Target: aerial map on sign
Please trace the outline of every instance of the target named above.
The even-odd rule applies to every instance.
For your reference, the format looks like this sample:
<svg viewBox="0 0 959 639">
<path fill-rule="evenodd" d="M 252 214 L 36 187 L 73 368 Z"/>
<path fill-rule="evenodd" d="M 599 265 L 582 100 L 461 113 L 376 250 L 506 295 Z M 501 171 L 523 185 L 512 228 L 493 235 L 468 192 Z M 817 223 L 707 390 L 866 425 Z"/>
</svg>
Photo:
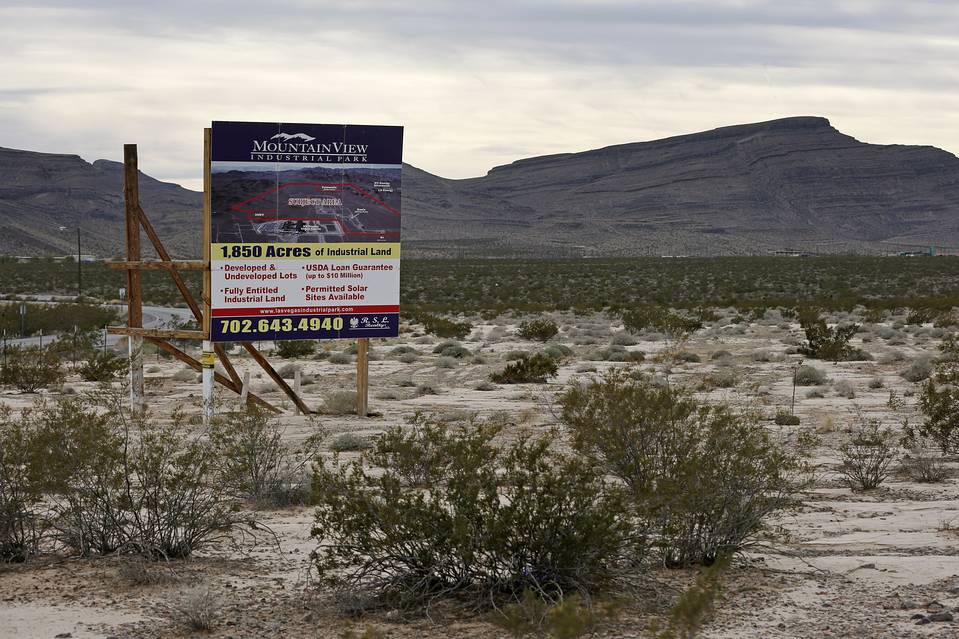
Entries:
<svg viewBox="0 0 959 639">
<path fill-rule="evenodd" d="M 274 163 L 246 163 L 241 166 L 230 163 L 216 163 L 212 169 L 213 198 L 212 240 L 219 243 L 278 242 L 343 242 L 400 241 L 401 168 L 388 166 L 352 166 L 346 171 L 335 165 L 278 165 Z"/>
<path fill-rule="evenodd" d="M 398 328 L 401 215 L 402 127 L 377 126 L 235 122 L 213 122 L 210 181 L 211 340 L 222 341 L 354 338 L 397 335 Z"/>
</svg>

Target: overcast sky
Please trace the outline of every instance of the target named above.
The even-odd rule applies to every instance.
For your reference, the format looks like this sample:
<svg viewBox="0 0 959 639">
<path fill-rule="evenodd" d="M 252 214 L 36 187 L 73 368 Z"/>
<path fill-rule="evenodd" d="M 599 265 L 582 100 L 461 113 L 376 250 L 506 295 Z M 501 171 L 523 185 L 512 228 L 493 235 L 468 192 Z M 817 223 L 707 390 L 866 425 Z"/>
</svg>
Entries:
<svg viewBox="0 0 959 639">
<path fill-rule="evenodd" d="M 485 1 L 481 2 L 250 0 L 84 1 L 0 0 L 0 146 L 82 155 L 85 159 L 120 159 L 125 141 L 139 144 L 141 168 L 152 176 L 199 187 L 202 128 L 215 119 L 405 125 L 405 160 L 445 177 L 471 177 L 521 157 L 587 149 L 793 115 L 823 115 L 842 131 L 867 142 L 935 145 L 959 154 L 959 0 L 793 0 Z"/>
</svg>

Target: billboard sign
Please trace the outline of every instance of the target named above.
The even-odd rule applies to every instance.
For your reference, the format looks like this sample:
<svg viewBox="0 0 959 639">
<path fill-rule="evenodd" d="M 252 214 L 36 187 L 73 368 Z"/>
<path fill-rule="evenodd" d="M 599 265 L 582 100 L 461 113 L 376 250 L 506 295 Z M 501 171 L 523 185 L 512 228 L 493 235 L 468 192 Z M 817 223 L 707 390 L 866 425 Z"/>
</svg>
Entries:
<svg viewBox="0 0 959 639">
<path fill-rule="evenodd" d="M 400 270 L 402 127 L 383 126 L 232 122 L 212 123 L 211 180 L 211 341 L 237 341 L 384 337 L 398 335 Z"/>
</svg>

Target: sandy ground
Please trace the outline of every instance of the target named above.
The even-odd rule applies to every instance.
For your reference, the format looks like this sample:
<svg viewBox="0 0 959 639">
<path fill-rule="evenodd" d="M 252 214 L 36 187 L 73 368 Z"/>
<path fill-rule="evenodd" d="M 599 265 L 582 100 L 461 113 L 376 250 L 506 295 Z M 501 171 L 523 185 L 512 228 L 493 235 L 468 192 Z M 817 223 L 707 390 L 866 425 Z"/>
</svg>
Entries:
<svg viewBox="0 0 959 639">
<path fill-rule="evenodd" d="M 930 327 L 904 327 L 889 321 L 858 334 L 853 343 L 875 356 L 873 361 L 834 364 L 808 360 L 829 375 L 825 386 L 798 388 L 795 407 L 802 424 L 791 428 L 773 425 L 772 415 L 790 405 L 792 370 L 801 357 L 793 352 L 802 334 L 797 326 L 770 315 L 758 322 L 734 324 L 725 319 L 698 332 L 683 347 L 701 360 L 671 367 L 670 378 L 697 386 L 715 372 L 734 371 L 736 386 L 701 392 L 704 397 L 761 408 L 772 431 L 789 441 L 800 431 L 814 431 L 821 439 L 812 454 L 820 472 L 800 511 L 778 521 L 789 535 L 743 557 L 728 575 L 724 595 L 701 636 L 717 639 L 756 637 L 959 637 L 959 626 L 949 621 L 917 625 L 913 616 L 959 607 L 959 503 L 954 460 L 949 460 L 950 478 L 940 484 L 918 484 L 897 473 L 877 490 L 859 494 L 846 487 L 835 472 L 839 446 L 855 423 L 857 410 L 894 428 L 904 415 L 915 419 L 914 386 L 899 375 L 918 355 L 935 355 L 941 335 Z M 257 513 L 279 536 L 279 545 L 264 541 L 238 549 L 208 551 L 167 568 L 171 577 L 156 585 L 134 586 L 122 576 L 125 558 L 75 559 L 52 556 L 0 569 L 0 637 L 191 637 L 175 607 L 188 592 L 202 586 L 214 593 L 218 615 L 212 637 L 348 637 L 375 628 L 388 637 L 498 637 L 506 635 L 486 620 L 436 608 L 429 617 L 403 619 L 382 616 L 350 621 L 331 610 L 308 579 L 311 509 L 293 508 Z M 506 416 L 515 429 L 553 426 L 552 397 L 571 379 L 625 364 L 591 360 L 613 341 L 628 342 L 603 316 L 556 315 L 563 332 L 553 341 L 570 346 L 575 353 L 548 385 L 481 386 L 491 371 L 502 368 L 507 352 L 541 348 L 514 335 L 517 320 L 504 318 L 478 325 L 463 344 L 473 355 L 451 362 L 431 353 L 439 339 L 409 333 L 373 344 L 370 403 L 376 417 L 318 415 L 312 420 L 291 414 L 290 404 L 248 357 L 234 357 L 239 370 L 251 370 L 254 391 L 288 410 L 282 418 L 288 440 L 305 439 L 318 425 L 330 432 L 329 443 L 344 432 L 371 435 L 403 422 L 416 411 Z M 196 410 L 200 385 L 179 363 L 149 358 L 146 364 L 150 407 L 162 415 L 183 404 Z M 309 405 L 320 407 L 329 393 L 353 389 L 355 366 L 311 358 L 292 362 L 303 371 L 303 396 Z M 648 600 L 629 607 L 598 636 L 642 638 L 650 613 L 662 613 L 665 602 Z M 661 336 L 646 334 L 624 348 L 644 351 L 648 359 L 638 367 L 662 373 L 663 365 L 653 360 L 667 346 Z M 0 400 L 16 408 L 31 404 L 37 397 L 6 390 Z M 404 344 L 419 352 L 414 362 L 402 363 L 389 351 Z M 665 571 L 655 577 L 684 584 L 693 576 L 689 571 Z M 891 389 L 906 401 L 897 413 L 886 405 Z M 72 378 L 66 386 L 81 392 L 89 385 Z M 221 393 L 224 404 L 236 401 L 226 390 Z M 325 347 L 342 349 L 345 343 L 325 343 Z M 437 394 L 423 394 L 427 385 Z"/>
</svg>

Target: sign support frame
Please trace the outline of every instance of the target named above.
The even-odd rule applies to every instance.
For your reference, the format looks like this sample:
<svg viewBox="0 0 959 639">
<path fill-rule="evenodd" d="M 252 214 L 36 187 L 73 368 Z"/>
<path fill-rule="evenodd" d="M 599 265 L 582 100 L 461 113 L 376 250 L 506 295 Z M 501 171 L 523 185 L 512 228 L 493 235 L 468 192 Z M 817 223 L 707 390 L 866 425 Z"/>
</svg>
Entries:
<svg viewBox="0 0 959 639">
<path fill-rule="evenodd" d="M 211 219 L 210 162 L 211 128 L 204 128 L 204 195 L 203 228 L 204 237 L 202 311 L 178 270 L 199 270 L 197 261 L 173 261 L 149 220 L 139 201 L 139 181 L 137 144 L 124 144 L 124 182 L 126 233 L 126 261 L 109 263 L 108 267 L 126 270 L 128 286 L 127 326 L 108 327 L 107 333 L 127 335 L 130 346 L 131 407 L 135 410 L 143 409 L 143 381 L 142 342 L 144 338 L 196 370 L 202 370 L 204 381 L 204 423 L 208 413 L 212 416 L 213 384 L 219 383 L 239 395 L 245 395 L 247 404 L 259 406 L 277 414 L 282 411 L 247 389 L 244 394 L 244 384 L 223 347 L 210 342 L 210 231 Z M 202 331 L 175 331 L 146 329 L 142 327 L 142 291 L 140 270 L 161 268 L 169 273 L 182 297 L 202 327 Z M 290 398 L 305 415 L 313 412 L 279 375 L 265 357 L 249 342 L 239 342 L 253 358 Z M 203 361 L 197 361 L 166 340 L 177 337 L 184 339 L 200 339 L 203 343 Z M 150 266 L 158 263 L 142 261 L 140 254 L 140 229 L 146 232 L 163 266 Z M 219 359 L 229 378 L 214 371 L 214 361 Z M 134 341 L 139 342 L 138 357 L 134 357 Z M 137 394 L 137 379 L 140 385 Z"/>
</svg>

